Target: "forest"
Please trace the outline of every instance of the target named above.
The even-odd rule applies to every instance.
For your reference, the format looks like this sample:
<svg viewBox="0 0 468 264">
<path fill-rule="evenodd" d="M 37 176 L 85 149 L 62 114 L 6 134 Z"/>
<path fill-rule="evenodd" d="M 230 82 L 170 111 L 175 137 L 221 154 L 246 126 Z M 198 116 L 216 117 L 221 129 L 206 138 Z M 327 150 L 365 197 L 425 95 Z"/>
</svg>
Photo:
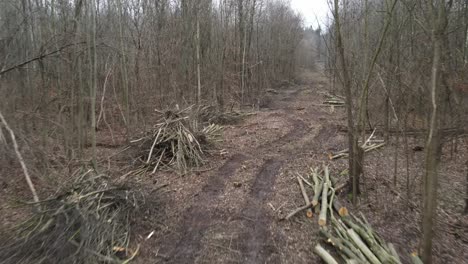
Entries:
<svg viewBox="0 0 468 264">
<path fill-rule="evenodd" d="M 305 16 L 287 0 L 0 0 L 0 263 L 434 263 L 468 263 L 468 0 L 315 0 L 329 7 L 327 18 L 311 26 Z"/>
</svg>

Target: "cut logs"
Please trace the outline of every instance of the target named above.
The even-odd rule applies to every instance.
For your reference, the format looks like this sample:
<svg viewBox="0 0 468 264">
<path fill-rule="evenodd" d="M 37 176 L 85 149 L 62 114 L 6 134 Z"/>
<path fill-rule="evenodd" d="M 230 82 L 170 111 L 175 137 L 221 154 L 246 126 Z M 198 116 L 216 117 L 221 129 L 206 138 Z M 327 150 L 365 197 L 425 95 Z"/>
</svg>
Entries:
<svg viewBox="0 0 468 264">
<path fill-rule="evenodd" d="M 338 264 L 338 262 L 334 259 L 332 255 L 319 244 L 318 243 L 314 249 L 314 252 L 318 255 L 328 264 Z"/>
<path fill-rule="evenodd" d="M 297 178 L 304 199 L 306 204 L 294 210 L 281 220 L 288 220 L 300 212 L 307 210 L 315 208 L 320 209 L 320 213 L 319 218 L 319 223 L 326 224 L 326 215 L 327 209 L 330 205 L 340 215 L 348 215 L 348 210 L 338 201 L 336 199 L 332 201 L 324 203 L 323 197 L 327 197 L 326 200 L 328 200 L 328 196 L 332 196 L 332 191 L 336 192 L 344 188 L 347 184 L 339 184 L 335 185 L 333 180 L 326 176 L 328 173 L 328 166 L 323 169 L 325 173 L 323 178 L 318 175 L 318 169 L 312 169 L 311 175 L 309 175 L 312 180 L 310 181 L 299 175 Z M 304 184 L 304 182 L 312 189 L 314 194 L 311 202 L 309 197 L 305 198 L 307 195 Z M 308 215 L 313 212 L 311 211 L 305 214 Z M 328 195 L 323 195 L 325 193 Z M 301 189 L 304 187 L 304 190 Z M 328 182 L 328 184 L 324 183 Z"/>
<path fill-rule="evenodd" d="M 302 211 L 307 210 L 307 212 L 313 208 L 320 209 L 318 220 L 318 224 L 320 227 L 320 234 L 324 237 L 324 241 L 333 247 L 329 249 L 319 244 L 315 246 L 314 251 L 326 263 L 337 263 L 392 264 L 397 264 L 402 263 L 393 245 L 384 241 L 373 229 L 363 215 L 359 217 L 349 213 L 346 207 L 342 206 L 336 198 L 337 191 L 343 188 L 342 184 L 338 185 L 331 175 L 327 166 L 324 166 L 322 175 L 318 174 L 318 169 L 312 169 L 309 177 L 298 176 L 297 178 L 303 198 L 306 204 L 294 210 L 283 219 L 288 220 Z M 307 195 L 307 191 L 314 191 L 311 202 Z M 415 255 L 411 256 L 413 263 L 418 263 L 419 258 Z M 309 213 L 305 214 L 310 217 Z M 369 139 L 366 144 L 371 141 Z"/>
<path fill-rule="evenodd" d="M 310 204 L 310 201 L 304 186 L 303 181 L 298 175 L 297 179 L 300 186 L 303 197 L 306 205 Z M 307 208 L 309 209 L 306 209 L 306 215 L 308 218 L 312 218 L 313 216 L 313 214 L 311 208 Z"/>
<path fill-rule="evenodd" d="M 321 209 L 318 223 L 319 223 L 320 226 L 325 226 L 327 222 L 327 218 L 328 198 L 328 193 L 329 187 L 331 183 L 329 176 L 328 167 L 325 167 L 324 172 L 325 170 L 325 177 L 323 185 L 322 194 L 322 198 Z"/>
<path fill-rule="evenodd" d="M 365 153 L 381 148 L 387 144 L 383 140 L 375 139 L 374 136 L 376 129 L 374 129 L 369 137 L 364 143 L 360 142 L 360 147 L 364 150 L 364 154 Z M 329 160 L 333 160 L 349 156 L 349 149 L 345 149 L 337 152 L 329 155 Z"/>
<path fill-rule="evenodd" d="M 345 104 L 344 98 L 340 96 L 334 95 L 327 93 L 326 93 L 323 95 L 327 98 L 323 101 L 323 105 L 328 106 L 344 106 Z"/>
</svg>

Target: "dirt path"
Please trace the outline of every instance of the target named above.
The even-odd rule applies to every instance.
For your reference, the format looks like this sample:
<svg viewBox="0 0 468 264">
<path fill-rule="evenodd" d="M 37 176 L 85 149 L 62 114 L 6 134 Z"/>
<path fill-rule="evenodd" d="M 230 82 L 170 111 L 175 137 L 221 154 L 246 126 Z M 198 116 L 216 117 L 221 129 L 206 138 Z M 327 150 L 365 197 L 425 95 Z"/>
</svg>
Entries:
<svg viewBox="0 0 468 264">
<path fill-rule="evenodd" d="M 163 221 L 163 229 L 146 250 L 152 262 L 179 263 L 309 263 L 315 258 L 310 249 L 310 242 L 316 230 L 303 230 L 290 226 L 296 224 L 279 222 L 278 218 L 288 210 L 303 203 L 294 195 L 290 195 L 291 188 L 296 188 L 291 172 L 305 170 L 311 162 L 321 162 L 330 146 L 322 143 L 336 130 L 328 121 L 334 118 L 327 110 L 319 106 L 322 96 L 318 93 L 324 84 L 323 77 L 319 73 L 303 72 L 298 83 L 278 89 L 278 93 L 272 94 L 268 106 L 240 124 L 226 128 L 224 147 L 229 153 L 226 160 L 218 160 L 219 167 L 208 172 L 176 179 L 172 185 L 174 189 L 168 195 L 167 219 Z M 171 176 L 166 174 L 168 182 Z M 335 144 L 334 149 L 340 148 Z"/>
</svg>

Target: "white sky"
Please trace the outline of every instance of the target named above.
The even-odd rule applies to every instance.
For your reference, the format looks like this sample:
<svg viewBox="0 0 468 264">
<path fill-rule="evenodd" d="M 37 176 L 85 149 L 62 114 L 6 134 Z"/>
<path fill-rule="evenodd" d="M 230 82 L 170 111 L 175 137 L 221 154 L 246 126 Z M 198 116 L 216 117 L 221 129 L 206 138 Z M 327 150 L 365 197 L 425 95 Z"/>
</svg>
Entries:
<svg viewBox="0 0 468 264">
<path fill-rule="evenodd" d="M 308 26 L 312 25 L 316 29 L 318 25 L 317 20 L 318 20 L 321 26 L 326 25 L 326 18 L 329 11 L 329 7 L 326 0 L 291 0 L 291 4 L 294 10 L 295 10 L 303 15 L 305 25 Z"/>
</svg>

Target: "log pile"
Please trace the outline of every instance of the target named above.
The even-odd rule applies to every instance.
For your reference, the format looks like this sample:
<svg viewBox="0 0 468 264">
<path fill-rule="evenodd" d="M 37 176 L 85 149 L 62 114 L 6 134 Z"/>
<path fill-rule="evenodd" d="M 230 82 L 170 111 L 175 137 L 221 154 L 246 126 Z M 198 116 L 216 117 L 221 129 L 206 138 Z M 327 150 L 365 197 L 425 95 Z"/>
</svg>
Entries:
<svg viewBox="0 0 468 264">
<path fill-rule="evenodd" d="M 312 218 L 312 209 L 318 214 L 318 224 L 320 228 L 320 233 L 323 237 L 326 244 L 330 244 L 335 250 L 331 251 L 319 243 L 315 246 L 314 251 L 326 264 L 349 263 L 354 263 L 377 264 L 385 263 L 396 264 L 401 263 L 400 257 L 391 243 L 386 243 L 373 229 L 362 213 L 359 218 L 351 213 L 335 199 L 337 194 L 345 185 L 336 183 L 330 176 L 329 170 L 326 165 L 323 169 L 323 176 L 317 169 L 313 169 L 308 179 L 298 175 L 297 177 L 305 205 L 294 210 L 283 219 L 287 220 L 305 210 L 307 217 Z M 310 187 L 308 191 L 313 190 L 314 194 L 311 200 L 307 194 L 304 184 Z M 421 263 L 418 256 L 412 254 L 411 258 L 414 263 Z"/>
<path fill-rule="evenodd" d="M 335 95 L 333 95 L 329 93 L 325 93 L 324 95 L 326 98 L 323 103 L 323 105 L 330 106 L 345 106 L 345 102 L 343 97 Z"/>
<path fill-rule="evenodd" d="M 383 141 L 385 140 L 378 139 L 374 139 L 374 135 L 376 131 L 375 128 L 372 133 L 368 139 L 363 143 L 362 142 L 362 141 L 359 143 L 364 152 L 365 153 L 378 149 L 386 145 L 387 144 Z M 340 158 L 349 157 L 349 150 L 347 147 L 346 149 L 330 154 L 329 157 L 330 160 L 335 160 Z"/>
</svg>

